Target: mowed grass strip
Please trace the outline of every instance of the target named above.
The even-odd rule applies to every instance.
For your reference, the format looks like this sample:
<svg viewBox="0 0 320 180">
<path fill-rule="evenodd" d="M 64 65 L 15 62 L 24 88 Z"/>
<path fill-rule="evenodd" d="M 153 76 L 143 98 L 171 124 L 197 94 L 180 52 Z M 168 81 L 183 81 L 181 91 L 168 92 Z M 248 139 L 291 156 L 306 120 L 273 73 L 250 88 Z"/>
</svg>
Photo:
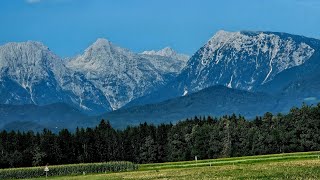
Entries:
<svg viewBox="0 0 320 180">
<path fill-rule="evenodd" d="M 162 169 L 183 168 L 191 167 L 210 166 L 216 166 L 221 165 L 236 164 L 243 163 L 241 164 L 260 163 L 264 163 L 269 161 L 273 162 L 278 161 L 290 161 L 298 159 L 312 159 L 319 158 L 320 156 L 320 151 L 317 151 L 313 152 L 303 152 L 293 153 L 273 154 L 269 155 L 249 156 L 237 157 L 229 158 L 211 159 L 207 160 L 189 161 L 174 162 L 160 163 L 148 164 L 144 164 L 140 165 L 139 170 L 157 170 Z"/>
<path fill-rule="evenodd" d="M 121 179 L 320 179 L 320 151 L 314 152 L 291 153 L 253 156 L 226 158 L 205 160 L 193 161 L 174 162 L 162 163 L 146 164 L 140 165 L 139 171 L 125 172 L 116 173 L 96 174 L 76 176 L 52 177 L 48 178 L 62 180 L 66 179 L 77 180 L 75 179 L 84 180 Z"/>
</svg>

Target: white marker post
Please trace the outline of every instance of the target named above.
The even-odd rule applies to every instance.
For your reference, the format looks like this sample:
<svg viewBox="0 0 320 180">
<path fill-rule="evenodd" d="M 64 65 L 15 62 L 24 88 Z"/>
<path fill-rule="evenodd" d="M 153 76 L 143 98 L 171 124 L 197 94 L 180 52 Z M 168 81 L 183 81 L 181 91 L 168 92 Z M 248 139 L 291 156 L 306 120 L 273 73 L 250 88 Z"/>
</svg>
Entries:
<svg viewBox="0 0 320 180">
<path fill-rule="evenodd" d="M 197 165 L 197 156 L 195 156 L 195 159 Z"/>
<path fill-rule="evenodd" d="M 46 180 L 48 175 L 49 170 L 48 165 L 46 165 L 44 169 L 44 170 L 46 173 Z"/>
</svg>

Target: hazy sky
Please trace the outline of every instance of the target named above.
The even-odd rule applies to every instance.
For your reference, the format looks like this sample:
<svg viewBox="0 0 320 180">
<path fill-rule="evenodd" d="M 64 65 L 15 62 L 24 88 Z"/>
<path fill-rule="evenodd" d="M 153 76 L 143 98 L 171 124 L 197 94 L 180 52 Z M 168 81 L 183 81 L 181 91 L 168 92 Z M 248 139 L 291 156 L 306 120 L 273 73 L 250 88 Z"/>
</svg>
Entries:
<svg viewBox="0 0 320 180">
<path fill-rule="evenodd" d="M 82 51 L 99 37 L 107 38 L 115 44 L 137 52 L 153 49 L 159 49 L 166 46 L 170 46 L 180 52 L 192 54 L 220 29 L 229 31 L 250 30 L 276 31 L 293 33 L 311 37 L 320 38 L 320 0 L 195 0 L 0 0 L 0 44 L 15 41 L 23 41 L 30 40 L 41 41 L 57 54 L 63 57 L 72 56 Z"/>
</svg>

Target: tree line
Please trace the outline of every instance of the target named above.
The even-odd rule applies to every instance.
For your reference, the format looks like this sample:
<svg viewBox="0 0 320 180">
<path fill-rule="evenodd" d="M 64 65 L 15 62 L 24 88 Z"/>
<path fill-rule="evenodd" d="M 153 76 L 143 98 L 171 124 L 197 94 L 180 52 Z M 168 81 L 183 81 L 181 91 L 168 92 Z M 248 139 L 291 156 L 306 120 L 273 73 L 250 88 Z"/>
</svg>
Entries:
<svg viewBox="0 0 320 180">
<path fill-rule="evenodd" d="M 0 132 L 0 168 L 34 166 L 38 166 L 46 164 L 64 164 L 97 162 L 116 161 L 129 161 L 139 163 L 155 163 L 160 162 L 193 160 L 195 156 L 200 159 L 254 155 L 291 152 L 320 150 L 320 103 L 316 106 L 312 106 L 304 105 L 300 108 L 292 108 L 289 113 L 285 115 L 279 114 L 275 115 L 268 113 L 257 117 L 253 120 L 246 120 L 243 116 L 239 115 L 224 116 L 219 118 L 205 117 L 196 117 L 179 122 L 175 124 L 161 124 L 156 126 L 151 124 L 144 123 L 137 126 L 130 126 L 122 130 L 117 130 L 113 128 L 108 121 L 103 120 L 94 128 L 77 128 L 75 132 L 71 132 L 65 129 L 56 134 L 46 129 L 41 132 L 10 132 L 4 131 Z"/>
</svg>

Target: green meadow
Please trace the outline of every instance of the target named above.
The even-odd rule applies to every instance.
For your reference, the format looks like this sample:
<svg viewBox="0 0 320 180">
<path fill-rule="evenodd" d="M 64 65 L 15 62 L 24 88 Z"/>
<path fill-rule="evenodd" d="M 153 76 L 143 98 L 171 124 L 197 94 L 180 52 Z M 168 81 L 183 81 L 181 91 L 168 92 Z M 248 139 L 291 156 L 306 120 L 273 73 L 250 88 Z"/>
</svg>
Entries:
<svg viewBox="0 0 320 180">
<path fill-rule="evenodd" d="M 90 174 L 74 176 L 64 176 L 48 177 L 48 179 L 65 180 L 93 180 L 116 179 L 320 179 L 320 152 L 305 152 L 301 153 L 291 153 L 267 155 L 254 156 L 227 158 L 204 160 L 162 163 L 150 164 L 140 164 L 138 170 L 125 172 L 120 172 L 97 174 Z M 45 179 L 45 177 L 37 179 Z"/>
</svg>

